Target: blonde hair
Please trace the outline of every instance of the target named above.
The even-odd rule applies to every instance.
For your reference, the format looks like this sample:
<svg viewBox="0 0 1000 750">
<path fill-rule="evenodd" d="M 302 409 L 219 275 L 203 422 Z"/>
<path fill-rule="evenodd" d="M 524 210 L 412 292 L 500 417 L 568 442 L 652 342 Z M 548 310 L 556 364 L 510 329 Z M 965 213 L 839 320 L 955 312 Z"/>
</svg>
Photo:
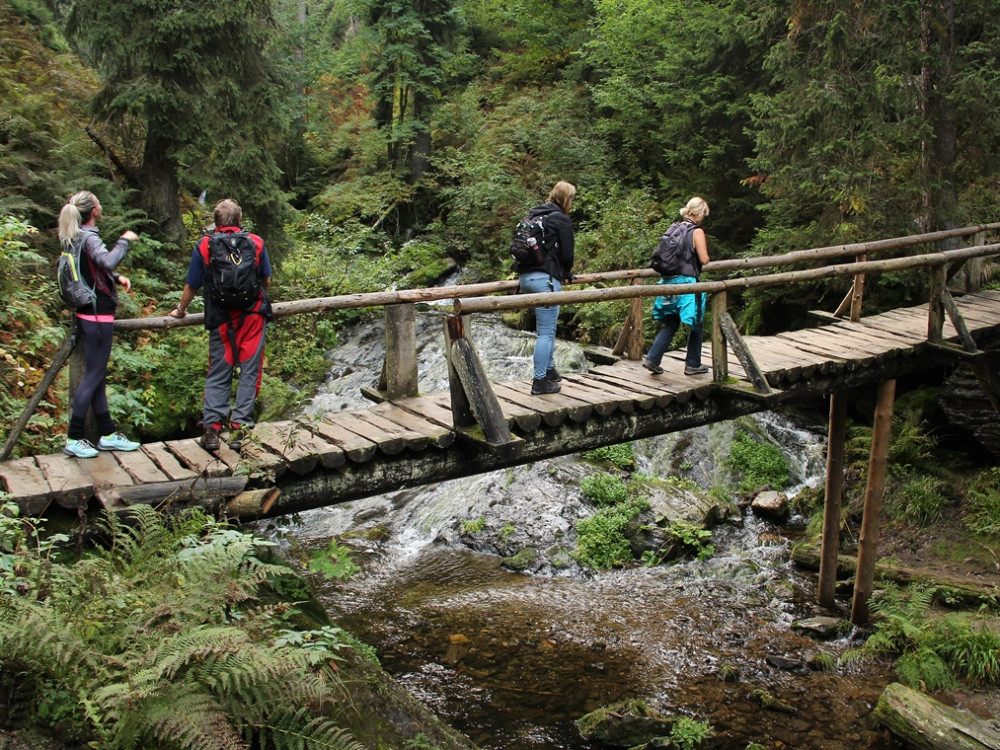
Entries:
<svg viewBox="0 0 1000 750">
<path fill-rule="evenodd" d="M 706 201 L 702 198 L 697 196 L 690 199 L 684 208 L 680 209 L 679 213 L 682 217 L 690 219 L 696 223 L 701 223 L 709 214 L 710 210 Z"/>
<path fill-rule="evenodd" d="M 241 226 L 242 210 L 236 201 L 232 199 L 227 198 L 221 200 L 215 205 L 213 213 L 216 228 L 220 228 L 224 226 Z"/>
<path fill-rule="evenodd" d="M 81 226 L 89 220 L 98 202 L 96 197 L 91 191 L 80 191 L 71 196 L 69 200 L 60 211 L 58 219 L 58 232 L 61 243 L 65 246 L 71 245 L 80 234 Z"/>
<path fill-rule="evenodd" d="M 564 181 L 559 181 L 553 187 L 548 196 L 547 200 L 557 204 L 565 213 L 569 214 L 576 191 L 575 186 L 568 182 Z"/>
</svg>

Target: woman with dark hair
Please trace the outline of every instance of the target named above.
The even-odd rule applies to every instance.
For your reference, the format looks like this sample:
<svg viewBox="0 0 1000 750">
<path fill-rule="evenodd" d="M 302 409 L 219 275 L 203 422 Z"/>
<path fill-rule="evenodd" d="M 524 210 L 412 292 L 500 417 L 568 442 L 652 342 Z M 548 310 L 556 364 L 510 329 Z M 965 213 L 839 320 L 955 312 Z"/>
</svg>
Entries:
<svg viewBox="0 0 1000 750">
<path fill-rule="evenodd" d="M 565 180 L 556 183 L 548 195 L 547 202 L 531 209 L 528 218 L 543 217 L 542 259 L 540 264 L 516 268 L 519 275 L 519 292 L 524 293 L 538 293 L 560 291 L 563 284 L 571 279 L 574 260 L 574 235 L 572 222 L 569 215 L 576 192 L 575 186 Z M 531 395 L 555 393 L 560 391 L 559 383 L 562 379 L 555 367 L 554 354 L 556 328 L 560 309 L 558 305 L 534 307 L 537 338 L 533 355 L 533 377 L 531 389 Z"/>
<path fill-rule="evenodd" d="M 131 287 L 130 280 L 114 270 L 124 257 L 131 242 L 139 238 L 132 230 L 126 231 L 109 251 L 98 233 L 97 224 L 102 215 L 102 207 L 96 196 L 87 190 L 73 195 L 59 213 L 59 238 L 65 250 L 76 245 L 80 250 L 80 274 L 83 282 L 95 292 L 95 302 L 75 310 L 75 323 L 85 362 L 85 372 L 73 395 L 65 454 L 78 458 L 92 458 L 98 455 L 98 449 L 132 451 L 140 448 L 140 443 L 129 440 L 118 431 L 110 415 L 106 392 L 106 379 L 112 344 L 114 318 L 117 305 L 116 285 L 122 285 L 127 293 Z M 85 421 L 90 408 L 94 413 L 100 438 L 96 447 L 85 438 Z"/>
</svg>

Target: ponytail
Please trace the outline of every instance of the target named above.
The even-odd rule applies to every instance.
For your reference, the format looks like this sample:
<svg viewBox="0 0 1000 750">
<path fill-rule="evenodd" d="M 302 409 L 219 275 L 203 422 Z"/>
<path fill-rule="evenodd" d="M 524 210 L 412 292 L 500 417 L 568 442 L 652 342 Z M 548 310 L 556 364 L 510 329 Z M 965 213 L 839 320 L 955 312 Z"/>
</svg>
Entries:
<svg viewBox="0 0 1000 750">
<path fill-rule="evenodd" d="M 59 238 L 64 247 L 71 245 L 80 234 L 81 225 L 88 221 L 97 204 L 96 196 L 88 191 L 80 191 L 72 196 L 59 212 L 58 227 Z"/>
</svg>

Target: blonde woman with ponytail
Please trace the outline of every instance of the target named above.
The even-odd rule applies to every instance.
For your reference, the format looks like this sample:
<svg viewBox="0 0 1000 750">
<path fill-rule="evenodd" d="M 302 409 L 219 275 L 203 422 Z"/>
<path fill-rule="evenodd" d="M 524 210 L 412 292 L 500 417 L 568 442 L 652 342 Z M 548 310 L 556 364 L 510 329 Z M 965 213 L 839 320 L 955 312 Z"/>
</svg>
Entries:
<svg viewBox="0 0 1000 750">
<path fill-rule="evenodd" d="M 111 351 L 114 321 L 117 304 L 117 286 L 121 285 L 127 293 L 131 287 L 130 279 L 114 270 L 126 255 L 130 243 L 138 239 L 134 231 L 125 231 L 110 251 L 101 239 L 96 225 L 102 216 L 102 207 L 97 197 L 89 191 L 82 191 L 73 195 L 60 211 L 58 223 L 59 238 L 64 248 L 75 246 L 80 249 L 80 273 L 84 282 L 95 290 L 95 303 L 76 310 L 74 316 L 78 339 L 84 353 L 85 373 L 72 398 L 65 454 L 78 458 L 92 458 L 98 455 L 98 450 L 136 451 L 141 444 L 130 440 L 118 431 L 110 415 L 106 392 L 106 376 Z M 92 408 L 100 437 L 96 447 L 84 437 L 85 419 Z"/>
</svg>

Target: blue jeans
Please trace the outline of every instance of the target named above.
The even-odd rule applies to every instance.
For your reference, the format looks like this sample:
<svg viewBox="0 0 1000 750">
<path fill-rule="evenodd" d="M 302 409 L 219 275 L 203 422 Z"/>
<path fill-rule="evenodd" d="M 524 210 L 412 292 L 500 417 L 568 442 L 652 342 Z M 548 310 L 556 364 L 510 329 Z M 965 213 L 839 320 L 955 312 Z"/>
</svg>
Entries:
<svg viewBox="0 0 1000 750">
<path fill-rule="evenodd" d="M 663 324 L 646 356 L 653 365 L 660 365 L 663 356 L 669 347 L 681 323 L 681 319 L 679 314 L 674 313 L 666 315 L 663 319 Z M 694 323 L 690 327 L 687 344 L 686 366 L 695 367 L 701 365 L 701 352 L 703 340 L 703 328 L 704 318 L 701 300 L 697 304 L 698 313 Z"/>
<path fill-rule="evenodd" d="M 555 367 L 554 358 L 555 337 L 560 307 L 556 305 L 534 308 L 537 338 L 533 355 L 534 378 L 543 379 L 548 369 Z M 542 271 L 532 271 L 522 274 L 519 278 L 521 293 L 542 293 L 562 290 L 561 282 Z"/>
</svg>

